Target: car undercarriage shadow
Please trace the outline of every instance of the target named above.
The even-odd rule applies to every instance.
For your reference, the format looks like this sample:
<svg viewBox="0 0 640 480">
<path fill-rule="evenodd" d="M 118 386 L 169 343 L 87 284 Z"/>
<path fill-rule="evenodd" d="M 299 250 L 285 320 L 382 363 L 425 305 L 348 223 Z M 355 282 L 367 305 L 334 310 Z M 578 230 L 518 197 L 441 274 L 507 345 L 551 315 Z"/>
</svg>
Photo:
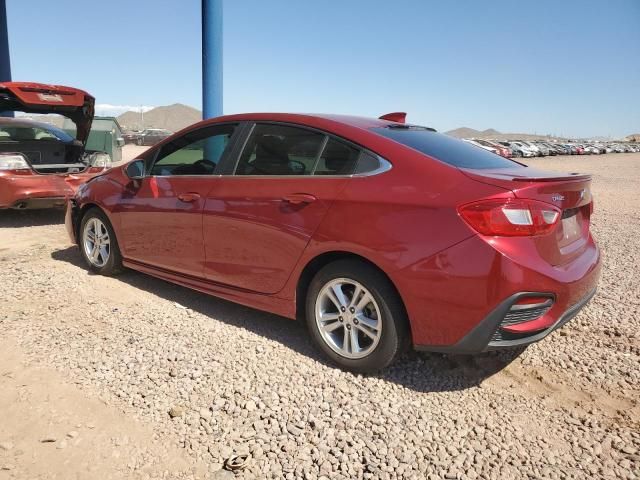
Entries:
<svg viewBox="0 0 640 480">
<path fill-rule="evenodd" d="M 309 336 L 303 323 L 267 313 L 194 291 L 135 271 L 128 270 L 115 278 L 131 286 L 148 292 L 204 315 L 237 327 L 246 329 L 256 334 L 278 342 L 330 368 L 338 368 L 326 360 L 310 341 Z M 374 376 L 420 392 L 434 392 L 464 390 L 478 385 L 487 378 L 499 372 L 519 356 L 525 349 L 521 349 L 487 353 L 475 356 L 455 355 L 409 351 L 384 371 Z M 85 270 L 84 263 L 76 246 L 64 249 L 54 251 L 51 255 L 54 260 L 70 263 Z"/>
<path fill-rule="evenodd" d="M 0 228 L 16 228 L 38 226 L 56 225 L 64 223 L 65 212 L 64 209 L 21 210 L 9 209 L 5 210 L 0 210 Z"/>
</svg>

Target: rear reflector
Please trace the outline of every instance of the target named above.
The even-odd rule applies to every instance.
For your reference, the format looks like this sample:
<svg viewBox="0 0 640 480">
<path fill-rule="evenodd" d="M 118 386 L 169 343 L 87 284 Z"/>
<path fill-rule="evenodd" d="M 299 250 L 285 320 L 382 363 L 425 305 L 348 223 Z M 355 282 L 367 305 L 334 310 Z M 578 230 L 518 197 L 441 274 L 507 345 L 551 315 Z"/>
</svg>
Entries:
<svg viewBox="0 0 640 480">
<path fill-rule="evenodd" d="M 458 207 L 458 213 L 472 228 L 483 235 L 496 236 L 529 236 L 544 235 L 553 231 L 561 215 L 561 210 L 553 205 L 529 199 L 491 199 L 475 202 Z"/>
</svg>

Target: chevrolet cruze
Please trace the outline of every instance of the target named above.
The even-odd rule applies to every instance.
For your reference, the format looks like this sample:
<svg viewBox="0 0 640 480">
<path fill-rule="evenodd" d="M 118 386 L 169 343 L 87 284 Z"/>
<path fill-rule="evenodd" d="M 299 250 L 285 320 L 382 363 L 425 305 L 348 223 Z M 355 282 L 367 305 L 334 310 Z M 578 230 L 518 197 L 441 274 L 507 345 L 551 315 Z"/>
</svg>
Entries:
<svg viewBox="0 0 640 480">
<path fill-rule="evenodd" d="M 91 271 L 111 276 L 126 267 L 212 295 L 294 319 L 304 319 L 313 342 L 334 362 L 353 371 L 373 371 L 386 367 L 407 347 L 436 352 L 473 353 L 536 342 L 569 321 L 594 295 L 600 271 L 600 253 L 589 230 L 593 207 L 589 175 L 552 173 L 533 169 L 424 127 L 405 123 L 403 113 L 388 114 L 378 119 L 325 115 L 271 114 L 228 115 L 199 123 L 171 136 L 122 167 L 116 167 L 81 186 L 67 209 L 67 227 Z"/>
</svg>

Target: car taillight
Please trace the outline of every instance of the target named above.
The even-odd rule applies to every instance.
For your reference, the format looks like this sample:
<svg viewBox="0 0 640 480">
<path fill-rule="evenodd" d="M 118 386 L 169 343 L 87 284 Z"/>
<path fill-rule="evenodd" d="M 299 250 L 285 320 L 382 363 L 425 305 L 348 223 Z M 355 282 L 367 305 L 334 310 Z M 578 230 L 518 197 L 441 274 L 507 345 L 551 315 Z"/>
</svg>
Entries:
<svg viewBox="0 0 640 480">
<path fill-rule="evenodd" d="M 487 199 L 460 206 L 457 211 L 469 226 L 481 234 L 491 236 L 532 236 L 549 234 L 554 228 L 561 216 L 561 210 L 553 205 L 529 199 Z"/>
<path fill-rule="evenodd" d="M 17 172 L 22 171 L 28 172 L 32 170 L 24 155 L 20 153 L 0 153 L 0 170 L 6 171 L 8 170 Z"/>
<path fill-rule="evenodd" d="M 93 158 L 91 162 L 91 166 L 94 167 L 104 169 L 111 166 L 112 162 L 111 157 L 109 154 L 102 152 L 98 152 L 93 155 Z"/>
</svg>

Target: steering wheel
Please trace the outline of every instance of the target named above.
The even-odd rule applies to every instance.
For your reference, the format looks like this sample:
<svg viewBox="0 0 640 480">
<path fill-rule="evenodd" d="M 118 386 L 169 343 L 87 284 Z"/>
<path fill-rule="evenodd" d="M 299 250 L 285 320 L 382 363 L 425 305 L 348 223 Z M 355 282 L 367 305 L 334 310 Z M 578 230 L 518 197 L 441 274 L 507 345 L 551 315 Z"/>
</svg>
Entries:
<svg viewBox="0 0 640 480">
<path fill-rule="evenodd" d="M 213 173 L 216 167 L 216 164 L 209 160 L 206 159 L 202 159 L 195 162 L 194 162 L 193 166 L 196 167 L 202 168 L 206 173 L 211 174 Z"/>
<path fill-rule="evenodd" d="M 306 169 L 306 165 L 302 162 L 297 160 L 289 160 L 289 168 L 293 174 L 297 174 L 298 175 L 304 174 Z"/>
</svg>

